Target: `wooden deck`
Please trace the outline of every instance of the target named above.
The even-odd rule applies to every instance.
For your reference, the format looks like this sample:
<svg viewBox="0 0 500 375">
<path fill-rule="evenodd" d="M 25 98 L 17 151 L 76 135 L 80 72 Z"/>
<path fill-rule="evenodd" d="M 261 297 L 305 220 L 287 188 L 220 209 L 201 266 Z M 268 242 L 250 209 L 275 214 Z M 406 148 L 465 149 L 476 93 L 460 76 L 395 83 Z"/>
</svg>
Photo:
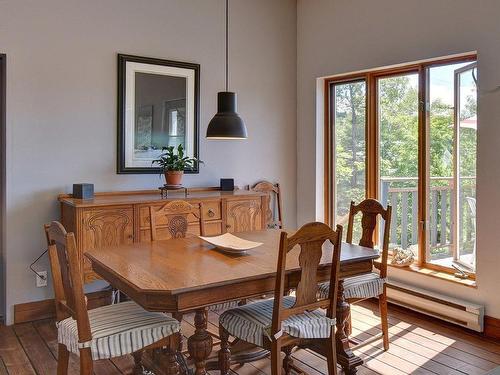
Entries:
<svg viewBox="0 0 500 375">
<path fill-rule="evenodd" d="M 390 375 L 413 374 L 426 374 L 481 375 L 500 366 L 500 344 L 464 330 L 390 305 L 389 313 L 391 344 L 389 352 L 382 352 L 381 343 L 364 347 L 358 353 L 366 362 L 359 369 L 358 374 L 386 374 Z M 45 320 L 8 327 L 0 327 L 0 375 L 56 374 L 57 334 L 53 320 Z M 373 302 L 366 302 L 353 308 L 353 336 L 364 339 L 380 332 L 378 327 L 379 319 Z M 295 363 L 308 374 L 315 375 L 327 374 L 326 361 L 321 357 L 306 350 L 297 350 L 294 354 Z M 130 356 L 110 360 L 95 362 L 95 375 L 105 375 L 130 374 L 134 362 Z M 241 367 L 233 367 L 233 372 L 240 375 L 270 375 L 270 360 L 264 359 Z M 192 317 L 187 315 L 182 327 L 184 335 L 190 335 L 194 330 Z M 78 357 L 71 356 L 69 374 L 79 374 Z M 216 333 L 218 317 L 216 313 L 210 313 L 210 331 Z"/>
</svg>

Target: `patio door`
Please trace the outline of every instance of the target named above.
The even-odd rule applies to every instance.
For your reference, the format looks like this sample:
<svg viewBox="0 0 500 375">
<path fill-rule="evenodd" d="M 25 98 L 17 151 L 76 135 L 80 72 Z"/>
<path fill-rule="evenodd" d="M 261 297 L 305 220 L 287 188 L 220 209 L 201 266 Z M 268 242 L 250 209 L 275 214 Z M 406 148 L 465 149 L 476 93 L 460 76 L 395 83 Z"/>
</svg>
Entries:
<svg viewBox="0 0 500 375">
<path fill-rule="evenodd" d="M 454 254 L 454 262 L 470 271 L 475 273 L 476 261 L 476 156 L 477 134 L 477 63 L 472 63 L 455 70 L 454 75 L 455 98 L 454 103 L 455 132 L 454 141 L 454 172 L 456 225 L 455 238 L 456 250 Z"/>
<path fill-rule="evenodd" d="M 417 257 L 419 252 L 419 227 L 420 223 L 418 206 L 420 185 L 419 180 L 419 71 L 412 70 L 406 72 L 376 77 L 377 110 L 378 146 L 378 156 L 379 198 L 383 205 L 392 205 L 392 215 L 389 238 L 390 248 L 410 249 Z M 379 235 L 379 242 L 383 239 L 382 231 Z M 379 225 L 380 231 L 385 226 Z"/>
<path fill-rule="evenodd" d="M 331 129 L 331 146 L 333 150 L 331 167 L 332 175 L 331 187 L 333 194 L 330 222 L 347 226 L 350 204 L 351 200 L 359 202 L 365 198 L 366 190 L 366 103 L 367 99 L 366 90 L 366 83 L 364 79 L 358 80 L 354 79 L 335 83 L 330 86 L 330 106 L 332 110 L 330 115 Z M 359 239 L 361 233 L 358 215 L 353 236 L 354 240 Z"/>
<path fill-rule="evenodd" d="M 455 274 L 457 266 L 474 278 L 476 245 L 476 149 L 477 117 L 476 58 L 474 54 L 337 77 L 327 81 L 326 89 L 329 100 L 326 130 L 327 141 L 325 185 L 326 216 L 328 223 L 346 225 L 350 200 L 358 202 L 366 197 L 379 199 L 383 205 L 391 205 L 393 209 L 389 237 L 390 249 L 402 248 L 413 252 L 418 266 Z M 355 224 L 354 240 L 359 229 L 359 225 Z M 379 232 L 375 239 L 380 241 L 383 234 Z"/>
</svg>

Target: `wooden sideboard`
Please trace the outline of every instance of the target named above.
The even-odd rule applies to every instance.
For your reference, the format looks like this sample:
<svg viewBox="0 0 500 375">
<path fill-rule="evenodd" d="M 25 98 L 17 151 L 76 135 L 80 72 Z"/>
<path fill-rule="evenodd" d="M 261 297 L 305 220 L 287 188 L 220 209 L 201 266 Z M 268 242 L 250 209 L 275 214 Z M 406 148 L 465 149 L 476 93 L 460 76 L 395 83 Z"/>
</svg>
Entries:
<svg viewBox="0 0 500 375">
<path fill-rule="evenodd" d="M 204 224 L 206 236 L 215 235 L 227 232 L 237 232 L 264 229 L 266 225 L 266 210 L 262 208 L 269 205 L 269 198 L 267 194 L 258 192 L 243 190 L 237 190 L 233 192 L 224 192 L 214 188 L 198 188 L 189 190 L 187 196 L 182 192 L 168 192 L 168 198 L 162 198 L 158 191 L 133 191 L 96 193 L 94 199 L 88 200 L 76 199 L 67 194 L 58 196 L 61 207 L 61 220 L 67 231 L 75 233 L 78 250 L 83 253 L 88 250 L 128 243 L 150 241 L 150 206 L 158 208 L 170 201 L 179 199 L 189 201 L 195 208 L 195 214 L 188 218 L 189 224 L 188 232 L 196 235 L 200 233 L 200 219 Z M 89 261 L 84 257 L 80 257 L 84 260 L 84 272 L 85 282 L 91 282 L 99 277 L 92 271 Z M 158 222 L 158 239 L 169 239 L 168 229 Z"/>
</svg>

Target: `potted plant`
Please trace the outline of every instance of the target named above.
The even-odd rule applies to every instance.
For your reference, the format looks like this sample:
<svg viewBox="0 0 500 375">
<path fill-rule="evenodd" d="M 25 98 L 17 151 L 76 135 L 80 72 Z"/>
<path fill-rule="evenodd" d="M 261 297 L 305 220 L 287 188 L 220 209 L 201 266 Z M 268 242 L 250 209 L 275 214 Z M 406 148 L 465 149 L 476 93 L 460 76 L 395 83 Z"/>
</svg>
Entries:
<svg viewBox="0 0 500 375">
<path fill-rule="evenodd" d="M 182 144 L 179 144 L 176 149 L 174 146 L 163 147 L 162 152 L 157 159 L 152 161 L 152 164 L 158 164 L 161 169 L 161 173 L 164 173 L 167 185 L 181 185 L 184 170 L 193 169 L 197 163 L 203 163 L 203 161 L 193 157 L 185 156 Z"/>
</svg>

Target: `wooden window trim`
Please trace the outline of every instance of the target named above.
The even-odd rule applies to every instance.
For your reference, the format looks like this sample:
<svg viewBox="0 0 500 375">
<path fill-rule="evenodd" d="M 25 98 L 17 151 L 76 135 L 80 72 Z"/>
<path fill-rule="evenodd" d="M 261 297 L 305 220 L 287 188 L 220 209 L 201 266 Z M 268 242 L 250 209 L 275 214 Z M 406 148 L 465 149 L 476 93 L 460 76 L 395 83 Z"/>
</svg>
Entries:
<svg viewBox="0 0 500 375">
<path fill-rule="evenodd" d="M 379 167 L 378 163 L 379 147 L 379 132 L 377 106 L 377 80 L 381 78 L 413 73 L 418 73 L 419 96 L 418 125 L 419 138 L 418 155 L 418 217 L 419 225 L 418 234 L 419 248 L 418 260 L 414 268 L 431 270 L 451 274 L 456 270 L 427 262 L 426 252 L 427 246 L 427 232 L 424 227 L 427 220 L 427 202 L 429 194 L 428 176 L 424 175 L 429 169 L 429 156 L 427 150 L 427 146 L 429 142 L 429 115 L 427 103 L 429 98 L 429 89 L 427 85 L 429 68 L 458 62 L 477 61 L 477 52 L 447 57 L 432 59 L 416 63 L 411 63 L 394 67 L 374 69 L 357 73 L 351 73 L 324 78 L 324 213 L 325 223 L 332 226 L 334 222 L 334 202 L 333 195 L 334 191 L 333 150 L 333 137 L 334 121 L 329 110 L 332 108 L 331 87 L 333 85 L 358 81 L 366 81 L 366 105 L 365 144 L 366 148 L 365 175 L 366 197 L 378 199 L 379 195 Z M 475 280 L 475 274 L 471 274 L 470 279 Z M 376 236 L 379 231 L 375 231 Z"/>
</svg>

